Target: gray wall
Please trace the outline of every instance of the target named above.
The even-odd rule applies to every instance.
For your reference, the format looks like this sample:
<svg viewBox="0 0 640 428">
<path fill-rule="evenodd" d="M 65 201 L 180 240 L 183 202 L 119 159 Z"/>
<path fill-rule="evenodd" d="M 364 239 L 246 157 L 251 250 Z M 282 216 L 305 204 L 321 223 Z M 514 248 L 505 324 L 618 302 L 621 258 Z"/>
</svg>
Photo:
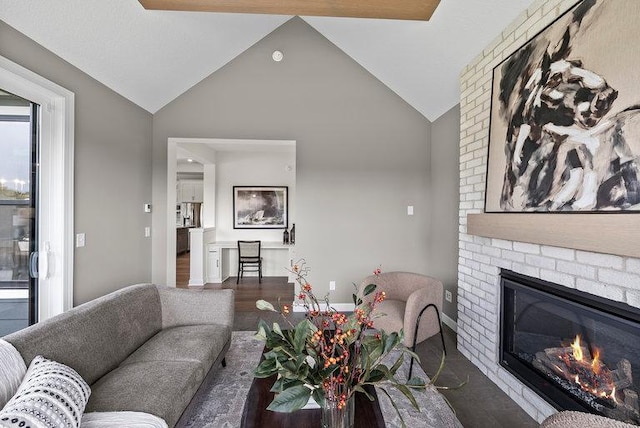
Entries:
<svg viewBox="0 0 640 428">
<path fill-rule="evenodd" d="M 452 320 L 457 320 L 457 275 L 458 253 L 458 238 L 459 170 L 460 109 L 458 104 L 433 122 L 431 137 L 431 156 L 432 160 L 430 181 L 432 196 L 432 204 L 431 209 L 434 220 L 430 241 L 430 259 L 435 261 L 431 268 L 432 275 L 442 280 L 446 290 L 450 290 L 452 294 L 452 304 L 445 301 L 443 310 Z"/>
<path fill-rule="evenodd" d="M 151 239 L 144 237 L 144 226 L 151 226 L 151 216 L 143 212 L 143 204 L 151 199 L 151 163 L 152 115 L 130 102 L 4 23 L 0 20 L 0 55 L 58 84 L 75 93 L 75 231 L 86 233 L 86 247 L 76 249 L 74 260 L 74 304 L 79 304 L 127 285 L 150 280 Z"/>
<path fill-rule="evenodd" d="M 430 165 L 429 153 L 431 126 L 430 122 L 335 46 L 299 18 L 293 18 L 221 69 L 166 106 L 154 115 L 153 136 L 153 202 L 155 207 L 166 207 L 167 137 L 193 137 L 297 140 L 297 194 L 296 219 L 297 255 L 306 258 L 313 270 L 310 279 L 321 297 L 327 292 L 329 280 L 337 280 L 337 289 L 331 298 L 333 302 L 351 302 L 352 282 L 358 282 L 381 263 L 383 270 L 405 270 L 428 273 L 439 263 L 429 258 L 430 227 L 433 223 L 428 181 Z M 166 247 L 166 212 L 158 208 L 153 215 L 153 281 L 165 283 Z M 284 60 L 279 63 L 272 61 L 271 54 L 276 49 L 284 51 Z M 407 204 L 415 207 L 415 216 L 407 217 Z"/>
<path fill-rule="evenodd" d="M 78 304 L 131 283 L 146 281 L 165 283 L 166 231 L 166 145 L 168 137 L 188 137 L 297 139 L 297 219 L 297 254 L 306 258 L 314 269 L 311 279 L 321 296 L 328 290 L 328 280 L 336 280 L 339 286 L 331 301 L 348 303 L 352 285 L 381 263 L 383 270 L 409 270 L 441 277 L 455 297 L 457 247 L 458 115 L 456 107 L 432 124 L 404 101 L 299 18 L 294 18 L 227 65 L 152 116 L 0 21 L 0 54 L 76 93 L 75 166 L 75 231 L 87 233 L 87 246 L 76 250 L 74 304 Z M 142 232 L 151 222 L 150 215 L 143 213 L 142 205 L 150 199 L 152 168 L 149 152 L 153 151 L 153 250 Z M 274 49 L 282 50 L 286 58 L 279 64 L 270 59 Z M 455 319 L 455 304 L 445 304 L 445 313 Z M 406 216 L 406 205 L 415 206 L 415 216 Z"/>
</svg>

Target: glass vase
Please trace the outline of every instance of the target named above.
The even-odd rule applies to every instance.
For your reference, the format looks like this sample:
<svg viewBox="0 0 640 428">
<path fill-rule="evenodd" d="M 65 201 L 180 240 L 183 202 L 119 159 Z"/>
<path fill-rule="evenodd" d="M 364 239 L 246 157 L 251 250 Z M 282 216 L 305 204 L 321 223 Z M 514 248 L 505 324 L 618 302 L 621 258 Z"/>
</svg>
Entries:
<svg viewBox="0 0 640 428">
<path fill-rule="evenodd" d="M 340 408 L 338 406 L 338 402 L 326 399 L 321 409 L 322 417 L 322 428 L 353 428 L 354 424 L 355 408 L 355 400 L 352 395 L 347 401 L 344 407 Z"/>
</svg>

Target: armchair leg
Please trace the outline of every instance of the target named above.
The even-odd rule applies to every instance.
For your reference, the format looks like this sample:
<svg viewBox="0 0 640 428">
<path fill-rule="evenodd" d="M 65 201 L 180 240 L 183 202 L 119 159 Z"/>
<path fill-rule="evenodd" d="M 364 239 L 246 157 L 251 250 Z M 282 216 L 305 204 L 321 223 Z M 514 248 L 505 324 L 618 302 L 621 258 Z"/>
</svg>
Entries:
<svg viewBox="0 0 640 428">
<path fill-rule="evenodd" d="M 226 358 L 223 358 L 221 362 L 223 368 L 226 368 L 227 365 Z"/>
<path fill-rule="evenodd" d="M 413 340 L 413 344 L 411 348 L 412 352 L 415 352 L 417 339 L 418 330 L 421 318 L 423 314 L 429 307 L 433 307 L 435 309 L 439 327 L 440 331 L 439 331 L 441 339 L 442 346 L 444 354 L 446 355 L 446 349 L 443 332 L 441 320 L 438 308 L 435 304 L 428 304 L 421 310 L 417 318 L 415 327 Z M 407 379 L 411 379 L 413 366 L 414 362 L 414 357 L 411 358 L 409 374 Z"/>
</svg>

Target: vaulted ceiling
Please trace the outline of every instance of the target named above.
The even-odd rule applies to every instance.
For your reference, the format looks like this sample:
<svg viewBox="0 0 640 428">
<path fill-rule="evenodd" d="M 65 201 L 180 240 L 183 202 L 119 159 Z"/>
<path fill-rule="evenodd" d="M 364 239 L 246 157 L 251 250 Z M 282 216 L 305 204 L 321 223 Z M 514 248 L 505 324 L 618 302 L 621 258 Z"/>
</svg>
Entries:
<svg viewBox="0 0 640 428">
<path fill-rule="evenodd" d="M 1 0 L 0 19 L 149 112 L 154 113 L 191 87 L 223 66 L 252 45 L 288 20 L 291 16 L 162 11 L 145 10 L 137 0 Z M 458 77 L 463 68 L 534 0 L 442 0 L 429 22 L 350 18 L 304 17 L 302 18 L 430 120 L 434 120 L 459 102 Z"/>
</svg>

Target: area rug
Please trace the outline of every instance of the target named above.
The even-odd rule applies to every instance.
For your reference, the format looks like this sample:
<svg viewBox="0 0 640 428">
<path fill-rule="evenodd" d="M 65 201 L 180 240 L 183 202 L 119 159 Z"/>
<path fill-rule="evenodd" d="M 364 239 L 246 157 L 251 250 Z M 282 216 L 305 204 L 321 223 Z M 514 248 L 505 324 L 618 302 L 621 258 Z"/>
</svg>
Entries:
<svg viewBox="0 0 640 428">
<path fill-rule="evenodd" d="M 259 362 L 264 345 L 263 341 L 255 338 L 253 332 L 233 332 L 231 345 L 226 357 L 227 367 L 217 370 L 210 389 L 197 406 L 193 416 L 185 426 L 191 428 L 239 428 L 245 400 L 253 379 L 252 372 Z M 436 388 L 430 387 L 423 391 L 418 391 L 414 394 L 421 408 L 420 412 L 413 409 L 404 396 L 398 391 L 392 388 L 388 389 L 400 409 L 407 427 L 416 428 L 458 428 L 463 427 Z M 380 406 L 388 428 L 402 427 L 400 420 L 387 397 L 379 391 Z M 421 368 L 414 365 L 414 375 L 428 379 Z M 398 372 L 400 379 L 408 370 L 408 360 Z"/>
</svg>

